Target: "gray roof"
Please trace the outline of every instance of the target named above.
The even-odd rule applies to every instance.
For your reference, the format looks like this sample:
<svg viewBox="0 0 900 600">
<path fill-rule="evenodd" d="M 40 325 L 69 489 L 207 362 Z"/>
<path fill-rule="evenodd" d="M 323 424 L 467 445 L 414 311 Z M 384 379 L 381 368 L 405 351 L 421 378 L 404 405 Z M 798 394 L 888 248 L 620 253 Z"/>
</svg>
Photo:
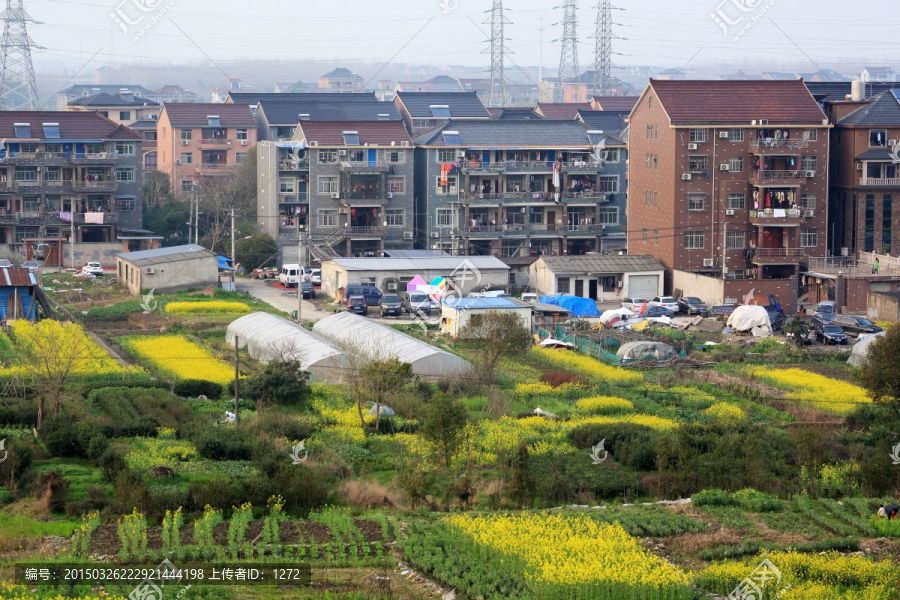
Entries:
<svg viewBox="0 0 900 600">
<path fill-rule="evenodd" d="M 508 266 L 496 257 L 490 256 L 439 256 L 437 257 L 398 258 L 337 258 L 330 261 L 349 271 L 412 271 L 416 272 L 433 271 L 442 271 L 448 274 L 468 264 L 469 268 L 499 270 L 509 270 Z"/>
<path fill-rule="evenodd" d="M 867 104 L 861 107 L 838 121 L 838 125 L 844 126 L 848 125 L 867 126 L 900 126 L 900 100 L 897 95 L 900 90 L 894 90 L 881 93 Z"/>
<path fill-rule="evenodd" d="M 234 104 L 254 104 L 271 100 L 282 101 L 298 101 L 311 100 L 322 101 L 330 99 L 344 102 L 357 101 L 370 101 L 376 99 L 374 92 L 343 93 L 337 92 L 324 91 L 320 92 L 229 92 L 228 97 Z"/>
<path fill-rule="evenodd" d="M 356 99 L 346 102 L 339 98 L 320 98 L 321 94 L 309 94 L 310 98 L 304 98 L 300 100 L 284 100 L 273 98 L 260 100 L 260 107 L 270 124 L 296 125 L 300 121 L 299 114 L 310 115 L 308 120 L 315 121 L 340 122 L 359 121 L 402 120 L 400 115 L 393 103 L 379 101 L 371 95 L 366 95 L 366 100 Z"/>
<path fill-rule="evenodd" d="M 590 111 L 580 110 L 577 117 L 588 127 L 593 130 L 600 130 L 615 135 L 623 131 L 626 127 L 625 119 L 630 113 L 626 111 Z"/>
<path fill-rule="evenodd" d="M 397 98 L 402 102 L 413 118 L 432 119 L 431 105 L 448 105 L 452 118 L 481 118 L 486 119 L 490 118 L 490 114 L 478 97 L 476 92 L 397 92 Z"/>
<path fill-rule="evenodd" d="M 488 121 L 451 121 L 442 127 L 427 132 L 415 138 L 414 143 L 418 145 L 444 146 L 443 131 L 455 131 L 459 133 L 460 142 L 459 147 L 506 148 L 568 148 L 589 149 L 591 145 L 587 137 L 588 127 L 577 121 L 539 120 L 515 120 L 509 121 L 492 120 Z M 622 141 L 612 135 L 605 135 L 607 145 L 625 145 Z"/>
<path fill-rule="evenodd" d="M 77 95 L 91 95 L 102 92 L 116 94 L 121 90 L 126 89 L 131 91 L 138 95 L 145 96 L 153 94 L 152 91 L 140 85 L 120 84 L 75 84 L 62 91 L 62 93 L 70 96 Z"/>
<path fill-rule="evenodd" d="M 888 148 L 873 148 L 855 157 L 856 160 L 873 161 L 888 161 L 893 159 L 892 151 Z"/>
<path fill-rule="evenodd" d="M 402 249 L 385 249 L 385 255 L 390 258 L 425 258 L 432 257 L 449 256 L 449 254 L 443 250 L 423 249 L 404 250 Z"/>
<path fill-rule="evenodd" d="M 145 266 L 183 261 L 203 258 L 216 257 L 216 254 L 198 245 L 191 244 L 150 250 L 118 254 L 117 256 L 133 264 Z"/>
<path fill-rule="evenodd" d="M 665 267 L 661 263 L 651 256 L 623 256 L 583 255 L 581 256 L 545 256 L 538 260 L 543 261 L 548 268 L 555 273 L 580 273 L 611 274 L 664 271 Z"/>
<path fill-rule="evenodd" d="M 852 83 L 849 81 L 838 81 L 820 82 L 804 81 L 811 94 L 819 101 L 823 101 L 834 102 L 843 101 L 852 93 Z M 871 82 L 864 84 L 865 97 L 871 97 L 893 88 L 900 88 L 900 82 L 896 83 L 888 82 Z"/>
<path fill-rule="evenodd" d="M 139 107 L 146 106 L 160 106 L 159 102 L 145 98 L 133 95 L 111 94 L 103 92 L 90 96 L 72 100 L 67 104 L 75 106 L 117 106 L 128 107 L 135 106 Z"/>
</svg>

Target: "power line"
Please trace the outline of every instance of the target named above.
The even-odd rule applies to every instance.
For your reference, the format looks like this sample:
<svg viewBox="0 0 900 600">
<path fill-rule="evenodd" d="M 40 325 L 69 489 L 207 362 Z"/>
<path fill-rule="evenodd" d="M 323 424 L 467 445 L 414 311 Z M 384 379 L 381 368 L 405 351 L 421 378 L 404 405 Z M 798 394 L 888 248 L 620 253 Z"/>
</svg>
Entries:
<svg viewBox="0 0 900 600">
<path fill-rule="evenodd" d="M 27 23 L 40 24 L 25 11 L 24 0 L 7 0 L 3 17 L 3 36 L 0 45 L 0 110 L 35 110 L 39 108 L 39 97 L 37 92 L 32 55 L 33 50 L 42 48 L 31 39 L 27 31 Z"/>
</svg>

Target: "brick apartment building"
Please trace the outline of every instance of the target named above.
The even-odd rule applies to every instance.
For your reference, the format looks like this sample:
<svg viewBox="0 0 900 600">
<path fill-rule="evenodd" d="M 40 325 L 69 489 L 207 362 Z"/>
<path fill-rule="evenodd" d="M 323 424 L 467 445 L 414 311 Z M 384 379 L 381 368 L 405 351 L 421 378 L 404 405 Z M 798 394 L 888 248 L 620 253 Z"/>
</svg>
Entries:
<svg viewBox="0 0 900 600">
<path fill-rule="evenodd" d="M 629 253 L 655 256 L 669 269 L 671 287 L 710 301 L 738 300 L 751 292 L 764 299 L 769 294 L 778 295 L 786 307 L 796 308 L 801 268 L 812 257 L 825 257 L 827 249 L 829 120 L 802 81 L 685 81 L 652 79 L 629 117 Z"/>
<path fill-rule="evenodd" d="M 182 196 L 188 195 L 208 178 L 224 175 L 236 167 L 256 144 L 257 137 L 256 122 L 248 104 L 177 103 L 164 105 L 157 125 L 157 169 L 169 175 L 173 193 Z"/>
</svg>

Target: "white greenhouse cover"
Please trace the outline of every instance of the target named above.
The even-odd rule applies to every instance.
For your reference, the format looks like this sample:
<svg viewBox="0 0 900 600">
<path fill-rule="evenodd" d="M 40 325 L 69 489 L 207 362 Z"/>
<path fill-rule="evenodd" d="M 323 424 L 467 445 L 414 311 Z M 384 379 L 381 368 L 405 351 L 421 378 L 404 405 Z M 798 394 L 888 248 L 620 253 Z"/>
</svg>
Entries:
<svg viewBox="0 0 900 600">
<path fill-rule="evenodd" d="M 767 330 L 768 334 L 771 335 L 771 322 L 768 313 L 764 307 L 755 305 L 744 305 L 737 307 L 728 320 L 727 326 L 739 332 L 746 332 L 751 331 L 757 328 L 761 330 Z"/>
<path fill-rule="evenodd" d="M 237 319 L 227 327 L 226 342 L 233 347 L 236 336 L 239 347 L 247 349 L 251 357 L 262 362 L 269 362 L 280 357 L 299 361 L 310 374 L 313 381 L 334 382 L 341 381 L 350 365 L 347 355 L 334 345 L 291 321 L 265 312 L 256 312 Z"/>
<path fill-rule="evenodd" d="M 865 336 L 861 336 L 855 345 L 853 346 L 851 355 L 848 361 L 849 364 L 856 367 L 862 366 L 866 361 L 872 345 L 878 340 L 886 335 L 885 331 L 877 334 Z"/>
<path fill-rule="evenodd" d="M 369 360 L 385 360 L 396 359 L 411 365 L 414 373 L 422 377 L 433 379 L 468 375 L 472 370 L 472 365 L 460 357 L 440 349 L 416 338 L 364 317 L 348 312 L 342 312 L 327 317 L 317 322 L 313 328 L 314 332 L 330 341 L 350 354 L 358 353 L 362 358 Z"/>
</svg>

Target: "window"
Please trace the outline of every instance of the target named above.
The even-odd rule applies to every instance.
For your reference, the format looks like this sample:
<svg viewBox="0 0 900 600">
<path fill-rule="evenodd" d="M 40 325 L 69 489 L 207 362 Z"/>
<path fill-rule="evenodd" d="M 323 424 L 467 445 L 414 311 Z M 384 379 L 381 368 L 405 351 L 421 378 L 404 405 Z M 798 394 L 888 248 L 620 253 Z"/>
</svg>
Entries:
<svg viewBox="0 0 900 600">
<path fill-rule="evenodd" d="M 684 235 L 684 248 L 690 250 L 694 250 L 703 249 L 705 246 L 705 232 L 701 231 L 687 231 Z"/>
<path fill-rule="evenodd" d="M 703 193 L 688 193 L 687 198 L 688 211 L 697 212 L 704 211 L 706 208 L 706 204 L 707 194 Z"/>
<path fill-rule="evenodd" d="M 734 210 L 741 210 L 745 208 L 745 193 L 729 193 L 727 199 L 727 208 Z"/>
<path fill-rule="evenodd" d="M 183 140 L 191 140 L 192 138 L 192 130 L 190 129 L 181 129 L 180 132 L 180 139 Z"/>
<path fill-rule="evenodd" d="M 620 149 L 618 148 L 606 149 L 607 156 L 606 161 L 608 163 L 620 163 Z"/>
<path fill-rule="evenodd" d="M 438 149 L 437 154 L 437 163 L 447 163 L 456 162 L 457 158 L 456 153 L 457 151 L 453 149 Z"/>
<path fill-rule="evenodd" d="M 193 191 L 193 181 L 189 180 L 182 180 L 181 184 L 181 188 L 182 192 L 189 192 Z"/>
<path fill-rule="evenodd" d="M 244 128 L 241 129 L 236 129 L 235 132 L 236 139 L 240 141 L 248 141 L 248 130 Z"/>
<path fill-rule="evenodd" d="M 287 194 L 291 194 L 295 193 L 296 189 L 296 181 L 293 179 L 289 179 L 283 178 L 279 180 L 279 193 Z"/>
<path fill-rule="evenodd" d="M 135 199 L 131 198 L 116 198 L 115 203 L 116 210 L 119 212 L 131 212 L 135 209 L 136 203 Z"/>
<path fill-rule="evenodd" d="M 35 167 L 16 167 L 15 174 L 15 181 L 27 181 L 32 182 L 37 181 L 37 171 Z"/>
<path fill-rule="evenodd" d="M 128 168 L 116 168 L 115 173 L 115 178 L 117 182 L 135 182 L 135 172 L 134 168 Z"/>
<path fill-rule="evenodd" d="M 817 171 L 817 156 L 803 156 L 801 162 L 802 170 L 807 171 Z"/>
<path fill-rule="evenodd" d="M 247 153 L 241 152 L 239 152 L 235 154 L 235 159 L 237 164 L 241 163 L 245 161 L 247 157 Z"/>
<path fill-rule="evenodd" d="M 648 108 L 652 110 L 655 106 L 655 97 L 649 95 L 648 100 Z"/>
<path fill-rule="evenodd" d="M 802 194 L 800 197 L 800 207 L 805 210 L 816 210 L 817 198 L 815 194 Z"/>
<path fill-rule="evenodd" d="M 457 194 L 457 180 L 456 176 L 450 176 L 443 178 L 439 176 L 436 179 L 436 195 L 440 196 L 455 195 Z M 444 181 L 445 185 L 442 185 L 442 180 Z"/>
<path fill-rule="evenodd" d="M 405 225 L 405 209 L 385 209 L 385 220 L 389 227 L 401 227 Z"/>
<path fill-rule="evenodd" d="M 608 225 L 619 225 L 619 209 L 616 207 L 603 207 L 599 209 L 599 220 L 601 224 Z"/>
<path fill-rule="evenodd" d="M 318 152 L 319 164 L 333 164 L 338 162 L 338 155 L 336 150 L 321 150 Z"/>
<path fill-rule="evenodd" d="M 646 139 L 658 139 L 658 126 L 654 124 L 648 124 L 646 127 Z"/>
<path fill-rule="evenodd" d="M 442 228 L 447 228 L 452 227 L 453 221 L 453 210 L 448 208 L 438 208 L 436 211 L 436 226 Z"/>
<path fill-rule="evenodd" d="M 645 206 L 649 207 L 653 207 L 658 205 L 658 191 L 645 191 Z"/>
<path fill-rule="evenodd" d="M 803 248 L 810 248 L 818 246 L 818 235 L 816 229 L 801 229 L 799 238 L 800 240 L 800 246 Z"/>
<path fill-rule="evenodd" d="M 45 201 L 46 205 L 46 210 L 49 212 L 57 212 L 61 210 L 61 198 L 58 196 L 47 196 Z"/>
<path fill-rule="evenodd" d="M 34 197 L 27 197 L 23 199 L 23 210 L 26 212 L 32 212 L 30 213 L 40 212 L 41 206 L 40 198 Z"/>
<path fill-rule="evenodd" d="M 135 143 L 131 142 L 115 142 L 114 147 L 114 154 L 122 156 L 135 156 Z"/>
<path fill-rule="evenodd" d="M 318 179 L 318 194 L 331 194 L 339 192 L 339 182 L 338 177 L 330 177 L 320 176 Z"/>
<path fill-rule="evenodd" d="M 61 181 L 61 171 L 60 167 L 46 167 L 44 174 L 45 181 Z"/>
<path fill-rule="evenodd" d="M 708 129 L 692 128 L 689 131 L 689 141 L 693 143 L 704 143 L 708 141 Z"/>
<path fill-rule="evenodd" d="M 58 139 L 61 137 L 59 125 L 58 123 L 43 123 L 44 137 L 48 139 Z"/>
<path fill-rule="evenodd" d="M 709 161 L 708 156 L 704 156 L 690 155 L 688 161 L 688 172 L 694 174 L 704 174 L 710 172 L 708 167 Z"/>
<path fill-rule="evenodd" d="M 658 169 L 658 155 L 650 153 L 648 153 L 645 160 L 646 162 L 646 167 L 649 169 Z"/>
<path fill-rule="evenodd" d="M 149 141 L 155 141 L 159 138 L 156 131 L 148 130 L 150 131 L 144 131 L 143 134 L 143 139 Z"/>
<path fill-rule="evenodd" d="M 385 153 L 385 161 L 389 163 L 402 164 L 406 162 L 406 151 L 388 150 Z"/>
<path fill-rule="evenodd" d="M 646 228 L 642 228 L 642 241 L 644 242 L 648 242 L 649 240 L 649 233 L 647 229 Z"/>
<path fill-rule="evenodd" d="M 571 279 L 568 277 L 557 277 L 557 294 L 569 294 L 571 291 Z"/>
<path fill-rule="evenodd" d="M 892 194 L 884 194 L 883 199 L 882 224 L 882 246 L 880 250 L 882 253 L 890 255 L 892 250 L 892 203 L 893 199 Z"/>
<path fill-rule="evenodd" d="M 21 138 L 28 139 L 32 137 L 30 123 L 14 123 L 14 133 L 16 138 Z"/>
<path fill-rule="evenodd" d="M 358 131 L 343 131 L 342 133 L 343 141 L 345 146 L 361 146 L 360 137 Z"/>
<path fill-rule="evenodd" d="M 887 134 L 886 130 L 882 129 L 878 129 L 874 130 L 870 130 L 869 135 L 869 147 L 885 147 L 887 144 Z"/>
<path fill-rule="evenodd" d="M 743 172 L 744 168 L 744 161 L 743 157 L 737 157 L 739 158 L 734 158 L 729 161 L 729 172 L 739 173 Z"/>
<path fill-rule="evenodd" d="M 528 215 L 529 215 L 528 223 L 530 224 L 539 225 L 544 223 L 544 212 L 543 208 L 537 207 L 530 207 Z"/>
<path fill-rule="evenodd" d="M 349 150 L 349 158 L 350 162 L 359 163 L 367 163 L 367 150 L 358 149 L 356 150 Z"/>
<path fill-rule="evenodd" d="M 127 121 L 131 120 L 131 112 L 129 111 L 120 111 L 119 114 L 119 120 L 122 121 Z"/>
<path fill-rule="evenodd" d="M 324 227 L 338 227 L 338 211 L 331 209 L 320 209 L 318 212 L 318 225 Z"/>
<path fill-rule="evenodd" d="M 444 145 L 453 146 L 459 146 L 461 142 L 460 141 L 460 135 L 458 131 L 453 131 L 445 130 L 442 134 L 443 141 Z"/>
<path fill-rule="evenodd" d="M 180 155 L 180 163 L 184 165 L 192 164 L 193 155 L 189 152 L 182 152 Z"/>
<path fill-rule="evenodd" d="M 728 141 L 733 142 L 743 142 L 745 138 L 744 137 L 744 130 L 739 128 L 728 129 Z"/>
<path fill-rule="evenodd" d="M 396 194 L 406 194 L 406 181 L 405 177 L 399 176 L 389 176 L 387 179 L 387 188 L 389 193 Z"/>
<path fill-rule="evenodd" d="M 599 190 L 604 193 L 618 193 L 619 189 L 619 176 L 601 176 L 599 180 Z"/>
<path fill-rule="evenodd" d="M 804 140 L 811 142 L 816 142 L 818 139 L 818 129 L 808 129 L 803 132 Z"/>
<path fill-rule="evenodd" d="M 875 252 L 875 194 L 867 194 L 865 204 L 865 215 L 864 220 L 865 224 L 864 237 L 864 252 Z"/>
<path fill-rule="evenodd" d="M 746 234 L 742 231 L 728 231 L 726 238 L 726 249 L 732 250 L 743 249 L 746 245 Z"/>
</svg>

